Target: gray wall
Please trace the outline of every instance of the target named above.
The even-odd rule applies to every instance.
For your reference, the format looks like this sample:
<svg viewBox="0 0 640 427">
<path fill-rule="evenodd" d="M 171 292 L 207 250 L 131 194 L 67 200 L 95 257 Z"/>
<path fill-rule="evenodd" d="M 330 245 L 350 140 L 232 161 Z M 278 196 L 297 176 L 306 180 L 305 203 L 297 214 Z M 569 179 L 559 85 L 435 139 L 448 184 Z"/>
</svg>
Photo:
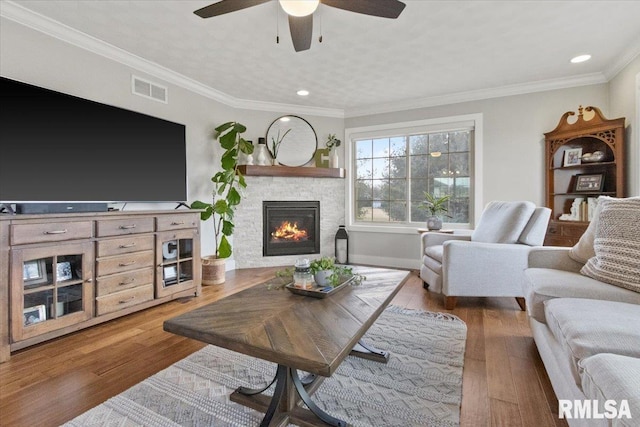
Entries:
<svg viewBox="0 0 640 427">
<path fill-rule="evenodd" d="M 640 125 L 639 121 L 640 95 L 640 56 L 638 56 L 616 76 L 609 82 L 611 114 L 608 118 L 626 117 L 626 131 L 627 185 L 627 196 L 640 196 L 640 133 L 639 129 Z"/>
</svg>

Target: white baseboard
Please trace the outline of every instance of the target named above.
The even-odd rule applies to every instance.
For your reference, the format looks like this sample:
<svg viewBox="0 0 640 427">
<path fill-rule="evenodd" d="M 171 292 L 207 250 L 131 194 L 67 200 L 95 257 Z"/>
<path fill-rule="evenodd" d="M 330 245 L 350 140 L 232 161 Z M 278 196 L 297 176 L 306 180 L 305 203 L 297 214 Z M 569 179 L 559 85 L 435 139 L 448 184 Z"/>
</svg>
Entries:
<svg viewBox="0 0 640 427">
<path fill-rule="evenodd" d="M 420 262 L 418 259 L 396 258 L 360 255 L 349 255 L 349 264 L 359 264 L 394 268 L 415 270 L 420 268 Z"/>
</svg>

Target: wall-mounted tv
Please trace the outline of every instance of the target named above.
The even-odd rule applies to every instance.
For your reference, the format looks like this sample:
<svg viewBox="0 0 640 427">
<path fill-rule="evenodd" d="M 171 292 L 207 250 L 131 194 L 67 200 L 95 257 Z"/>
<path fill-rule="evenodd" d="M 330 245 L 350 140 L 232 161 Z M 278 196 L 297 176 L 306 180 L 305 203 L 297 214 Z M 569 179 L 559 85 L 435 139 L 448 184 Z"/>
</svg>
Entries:
<svg viewBox="0 0 640 427">
<path fill-rule="evenodd" d="M 0 203 L 31 202 L 184 202 L 187 198 L 185 126 L 165 120 L 0 77 Z"/>
</svg>

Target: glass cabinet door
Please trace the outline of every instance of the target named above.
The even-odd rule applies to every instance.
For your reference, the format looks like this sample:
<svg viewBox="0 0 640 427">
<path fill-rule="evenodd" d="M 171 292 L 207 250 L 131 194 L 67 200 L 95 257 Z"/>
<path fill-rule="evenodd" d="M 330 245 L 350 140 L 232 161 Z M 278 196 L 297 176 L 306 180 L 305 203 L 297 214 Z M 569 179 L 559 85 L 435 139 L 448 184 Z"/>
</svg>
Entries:
<svg viewBox="0 0 640 427">
<path fill-rule="evenodd" d="M 90 261 L 93 257 L 93 244 L 89 243 L 71 244 L 47 247 L 14 250 L 12 257 L 14 265 L 23 267 L 14 270 L 12 281 L 12 341 L 18 341 L 89 319 L 93 314 L 92 266 Z"/>
<path fill-rule="evenodd" d="M 196 287 L 195 281 L 194 262 L 195 257 L 199 257 L 195 240 L 199 237 L 196 231 L 192 230 L 183 230 L 179 231 L 174 231 L 158 233 L 157 238 L 157 255 L 156 296 L 161 297 L 170 295 L 174 293 Z"/>
</svg>

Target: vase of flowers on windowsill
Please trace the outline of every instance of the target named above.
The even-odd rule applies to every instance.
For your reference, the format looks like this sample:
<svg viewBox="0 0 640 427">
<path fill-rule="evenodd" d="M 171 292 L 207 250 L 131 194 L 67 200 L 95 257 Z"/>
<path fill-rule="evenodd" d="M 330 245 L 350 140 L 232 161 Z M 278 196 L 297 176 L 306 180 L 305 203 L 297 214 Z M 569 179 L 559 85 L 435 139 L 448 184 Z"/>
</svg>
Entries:
<svg viewBox="0 0 640 427">
<path fill-rule="evenodd" d="M 337 149 L 341 144 L 341 140 L 337 139 L 335 134 L 329 134 L 325 145 L 328 150 L 329 148 L 329 168 L 339 168 L 339 161 L 338 156 Z"/>
<path fill-rule="evenodd" d="M 439 214 L 448 212 L 446 204 L 450 199 L 450 195 L 446 195 L 438 198 L 427 192 L 425 192 L 425 200 L 419 205 L 428 211 L 430 215 L 427 217 L 426 224 L 428 229 L 436 231 L 442 229 L 442 219 Z"/>
</svg>

